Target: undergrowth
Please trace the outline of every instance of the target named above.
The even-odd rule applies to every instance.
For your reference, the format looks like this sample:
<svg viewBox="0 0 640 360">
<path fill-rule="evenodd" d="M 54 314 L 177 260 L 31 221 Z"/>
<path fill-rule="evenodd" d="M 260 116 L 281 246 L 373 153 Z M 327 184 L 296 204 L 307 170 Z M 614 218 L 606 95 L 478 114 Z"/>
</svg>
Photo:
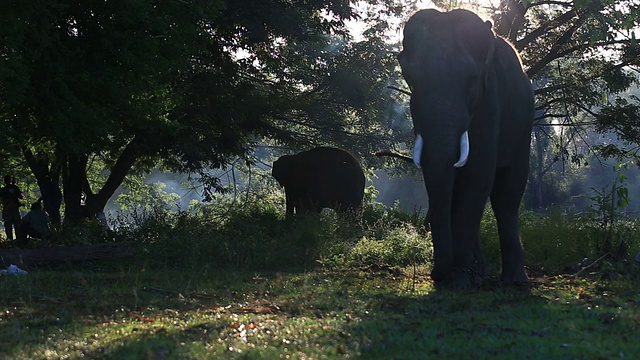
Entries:
<svg viewBox="0 0 640 360">
<path fill-rule="evenodd" d="M 221 198 L 209 204 L 198 204 L 187 211 L 169 210 L 161 204 L 131 208 L 117 216 L 112 230 L 106 231 L 98 221 L 87 220 L 75 227 L 68 228 L 52 242 L 55 246 L 96 244 L 110 242 L 125 242 L 133 244 L 135 254 L 146 262 L 146 266 L 158 268 L 261 270 L 291 271 L 311 269 L 320 266 L 327 268 L 383 269 L 421 266 L 429 270 L 433 254 L 431 235 L 423 226 L 425 213 L 406 213 L 370 200 L 361 212 L 354 214 L 338 214 L 331 211 L 303 216 L 285 217 L 283 200 L 270 193 L 255 192 L 247 195 L 242 201 Z M 523 210 L 520 214 L 520 233 L 530 271 L 542 274 L 573 273 L 598 262 L 616 263 L 633 260 L 640 250 L 640 222 L 636 219 L 626 217 L 614 200 L 620 195 L 613 189 L 590 198 L 592 202 L 583 213 L 554 209 L 541 213 Z M 489 275 L 500 273 L 500 248 L 495 216 L 488 205 L 481 222 L 479 235 Z M 33 240 L 28 246 L 33 248 L 51 246 L 50 242 Z M 2 247 L 12 246 L 4 241 Z"/>
<path fill-rule="evenodd" d="M 601 259 L 605 259 L 609 261 L 631 261 L 640 250 L 640 232 L 638 219 L 619 219 L 610 229 L 604 230 L 598 220 L 578 213 L 566 212 L 555 209 L 543 214 L 527 211 L 522 211 L 520 217 L 520 228 L 521 240 L 526 253 L 526 262 L 531 266 L 546 269 L 546 272 L 555 274 L 586 266 Z M 488 206 L 483 218 L 480 231 L 480 238 L 490 270 L 499 271 L 500 261 L 499 239 L 494 214 Z M 603 244 L 610 242 L 613 237 L 614 245 L 607 250 Z"/>
<path fill-rule="evenodd" d="M 327 212 L 322 215 L 286 218 L 280 208 L 268 202 L 248 202 L 231 206 L 218 204 L 195 212 L 174 212 L 158 209 L 131 213 L 114 228 L 115 239 L 136 244 L 135 257 L 129 261 L 72 263 L 32 268 L 27 276 L 0 276 L 0 358 L 23 359 L 75 358 L 162 359 L 184 358 L 267 359 L 275 358 L 320 359 L 346 358 L 379 359 L 406 358 L 488 359 L 503 358 L 542 359 L 638 358 L 640 350 L 637 339 L 640 321 L 638 288 L 640 267 L 626 260 L 640 249 L 634 220 L 619 221 L 603 235 L 597 219 L 557 212 L 545 214 L 522 213 L 522 237 L 529 267 L 540 266 L 560 273 L 573 266 L 571 274 L 535 277 L 527 288 L 502 287 L 488 280 L 480 289 L 463 292 L 436 289 L 427 276 L 432 255 L 430 236 L 422 227 L 422 217 L 370 205 L 356 217 Z M 489 210 L 482 221 L 481 238 L 490 269 L 499 271 L 499 252 L 494 217 Z M 624 257 L 596 245 L 611 240 L 624 245 Z M 84 232 L 73 241 L 88 240 Z"/>
<path fill-rule="evenodd" d="M 145 258 L 148 266 L 165 267 L 185 267 L 190 269 L 223 268 L 250 270 L 285 270 L 310 269 L 319 266 L 334 268 L 383 268 L 421 266 L 430 267 L 432 252 L 430 234 L 423 225 L 424 214 L 408 214 L 374 203 L 370 204 L 359 214 L 337 214 L 331 211 L 316 215 L 286 217 L 278 204 L 266 201 L 247 201 L 242 203 L 221 203 L 201 208 L 196 212 L 179 212 L 156 208 L 151 211 L 132 211 L 126 218 L 120 217 L 114 229 L 119 240 L 133 243 Z M 546 273 L 556 274 L 587 265 L 604 257 L 609 261 L 625 261 L 633 258 L 640 249 L 640 234 L 637 220 L 620 219 L 604 233 L 597 218 L 555 210 L 542 214 L 526 211 L 521 212 L 521 237 L 527 256 L 527 264 Z M 490 274 L 500 272 L 500 250 L 495 218 L 488 206 L 481 224 L 480 237 Z M 603 251 L 602 242 L 615 239 L 612 251 Z"/>
<path fill-rule="evenodd" d="M 247 202 L 233 206 L 219 205 L 196 212 L 179 212 L 158 208 L 148 211 L 134 211 L 120 217 L 116 223 L 115 230 L 120 240 L 133 243 L 148 259 L 148 266 L 180 266 L 194 269 L 211 268 L 227 268 L 265 270 L 306 269 L 319 266 L 377 267 L 407 266 L 427 263 L 431 256 L 431 247 L 418 216 L 405 214 L 395 210 L 388 210 L 380 205 L 369 205 L 361 214 L 337 214 L 331 211 L 316 215 L 286 217 L 279 208 L 268 202 Z"/>
</svg>

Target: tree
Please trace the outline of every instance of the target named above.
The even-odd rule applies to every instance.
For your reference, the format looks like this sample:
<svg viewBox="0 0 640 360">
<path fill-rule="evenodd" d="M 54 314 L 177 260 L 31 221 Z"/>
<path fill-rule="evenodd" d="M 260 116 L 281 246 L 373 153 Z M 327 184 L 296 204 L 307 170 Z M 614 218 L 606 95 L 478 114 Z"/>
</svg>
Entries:
<svg viewBox="0 0 640 360">
<path fill-rule="evenodd" d="M 614 130 L 624 139 L 634 143 L 640 143 L 638 124 L 640 104 L 637 98 L 624 99 L 624 93 L 637 78 L 638 67 L 640 63 L 639 48 L 635 34 L 640 24 L 640 4 L 633 1 L 590 0 L 572 1 L 530 1 L 504 0 L 496 7 L 491 8 L 496 31 L 510 40 L 521 53 L 527 72 L 537 86 L 536 99 L 539 113 L 536 119 L 538 127 L 555 126 L 555 130 L 544 130 L 550 135 L 549 140 L 555 143 L 556 154 L 551 158 L 580 164 L 584 162 L 586 153 L 577 150 L 576 141 L 584 143 L 589 129 L 604 133 Z M 605 156 L 629 153 L 616 147 L 587 144 L 594 150 Z M 536 129 L 535 146 L 541 146 L 540 129 Z"/>
<path fill-rule="evenodd" d="M 39 182 L 46 174 L 61 175 L 65 200 L 65 220 L 73 222 L 101 211 L 124 177 L 135 168 L 145 170 L 159 164 L 173 170 L 193 173 L 226 166 L 232 159 L 249 154 L 258 139 L 270 138 L 284 144 L 340 143 L 353 138 L 364 148 L 386 131 L 379 124 L 379 110 L 384 98 L 379 96 L 395 65 L 387 44 L 372 34 L 366 42 L 352 43 L 344 22 L 357 17 L 350 1 L 291 1 L 275 0 L 257 2 L 242 0 L 232 2 L 196 0 L 189 2 L 132 0 L 123 3 L 99 1 L 34 0 L 29 2 L 10 1 L 2 7 L 7 21 L 0 34 L 0 118 L 4 126 L 2 137 L 9 157 L 20 151 Z M 88 170 L 94 158 L 105 165 L 103 177 L 91 179 Z M 399 13 L 402 8 L 379 2 L 389 12 Z M 214 177 L 208 184 L 214 189 L 220 186 Z M 81 201 L 83 192 L 87 196 L 83 207 Z"/>
</svg>

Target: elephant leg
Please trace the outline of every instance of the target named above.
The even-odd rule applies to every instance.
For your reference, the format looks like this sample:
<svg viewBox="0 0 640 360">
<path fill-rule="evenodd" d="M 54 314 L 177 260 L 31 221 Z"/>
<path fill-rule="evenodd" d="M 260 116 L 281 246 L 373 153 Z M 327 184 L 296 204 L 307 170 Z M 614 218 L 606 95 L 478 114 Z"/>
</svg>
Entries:
<svg viewBox="0 0 640 360">
<path fill-rule="evenodd" d="M 452 226 L 454 261 L 454 286 L 464 288 L 479 285 L 485 273 L 484 255 L 481 250 L 478 233 L 481 220 L 491 187 L 491 177 L 479 183 L 477 177 L 463 176 L 457 183 L 452 212 Z"/>
<path fill-rule="evenodd" d="M 425 217 L 424 222 L 423 224 L 426 231 L 431 231 L 431 209 L 428 209 L 426 214 Z"/>
<path fill-rule="evenodd" d="M 295 204 L 297 200 L 298 199 L 294 199 L 294 196 L 287 191 L 285 191 L 286 205 L 286 216 L 290 216 L 294 214 Z"/>
<path fill-rule="evenodd" d="M 474 266 L 479 276 L 484 278 L 486 274 L 486 263 L 483 250 L 480 245 L 479 236 L 476 231 L 475 249 L 473 250 L 474 258 Z"/>
<path fill-rule="evenodd" d="M 298 207 L 298 213 L 307 215 L 315 213 L 320 213 L 322 209 L 322 206 L 319 206 L 319 200 L 315 198 L 315 195 L 307 194 L 301 196 Z"/>
<path fill-rule="evenodd" d="M 519 208 L 526 184 L 528 173 L 528 146 L 526 150 L 527 157 L 523 160 L 514 162 L 509 168 L 499 169 L 496 173 L 494 188 L 491 195 L 491 203 L 496 217 L 500 242 L 502 265 L 502 271 L 501 280 L 506 283 L 520 283 L 527 282 L 528 278 L 524 269 L 524 252 L 519 235 Z"/>
</svg>

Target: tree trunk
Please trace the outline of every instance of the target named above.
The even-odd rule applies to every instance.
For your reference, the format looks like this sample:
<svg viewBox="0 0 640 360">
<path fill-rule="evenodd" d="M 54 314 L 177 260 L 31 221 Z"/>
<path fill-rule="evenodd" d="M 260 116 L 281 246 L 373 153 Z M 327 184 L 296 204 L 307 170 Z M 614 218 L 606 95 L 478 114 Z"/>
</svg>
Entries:
<svg viewBox="0 0 640 360">
<path fill-rule="evenodd" d="M 537 159 L 536 170 L 536 180 L 534 184 L 535 188 L 534 190 L 535 194 L 535 206 L 537 210 L 541 210 L 544 206 L 543 197 L 543 178 L 544 174 L 543 167 L 544 156 L 542 142 L 542 135 L 540 130 L 536 129 L 534 133 L 536 145 L 536 155 Z"/>
<path fill-rule="evenodd" d="M 50 153 L 39 152 L 34 154 L 32 149 L 24 146 L 21 150 L 27 164 L 36 178 L 38 185 L 42 185 L 44 181 L 45 176 L 49 175 L 56 185 L 58 184 L 61 171 L 62 162 L 58 152 L 52 157 Z"/>
<path fill-rule="evenodd" d="M 85 155 L 79 156 L 68 154 L 63 165 L 63 176 L 65 207 L 65 224 L 73 224 L 78 223 L 82 219 L 95 217 L 98 213 L 103 212 L 105 207 L 109 200 L 124 180 L 124 179 L 137 160 L 139 155 L 139 137 L 134 137 L 124 148 L 118 159 L 110 170 L 109 175 L 105 183 L 97 193 L 94 193 L 87 178 L 87 167 L 88 157 Z M 81 203 L 82 194 L 84 194 L 84 204 Z"/>
<path fill-rule="evenodd" d="M 65 225 L 78 223 L 84 216 L 81 202 L 82 194 L 83 178 L 86 177 L 86 170 L 87 156 L 78 156 L 71 154 L 67 154 L 66 159 L 63 164 L 63 190 L 65 205 Z"/>
<path fill-rule="evenodd" d="M 99 191 L 95 193 L 89 188 L 89 184 L 86 180 L 86 170 L 85 173 L 85 181 L 86 185 L 84 191 L 87 196 L 85 203 L 85 212 L 87 217 L 95 216 L 98 212 L 103 212 L 105 207 L 110 199 L 121 184 L 135 163 L 139 156 L 138 145 L 138 141 L 139 137 L 135 137 L 123 150 L 118 159 L 111 169 L 109 176 L 105 183 Z"/>
<path fill-rule="evenodd" d="M 100 190 L 95 194 L 87 178 L 87 165 L 89 157 L 85 154 L 79 155 L 67 153 L 62 148 L 58 148 L 54 156 L 46 153 L 34 153 L 32 149 L 26 147 L 22 148 L 23 156 L 37 180 L 38 184 L 42 184 L 46 175 L 50 175 L 53 181 L 57 184 L 62 174 L 63 196 L 65 204 L 65 224 L 75 224 L 83 219 L 95 217 L 99 212 L 103 212 L 106 205 L 120 185 L 141 154 L 140 139 L 148 139 L 148 136 L 135 136 L 125 147 L 110 171 L 109 176 Z M 149 152 L 157 151 L 158 145 L 144 149 Z M 85 197 L 84 205 L 82 201 L 83 192 Z"/>
</svg>

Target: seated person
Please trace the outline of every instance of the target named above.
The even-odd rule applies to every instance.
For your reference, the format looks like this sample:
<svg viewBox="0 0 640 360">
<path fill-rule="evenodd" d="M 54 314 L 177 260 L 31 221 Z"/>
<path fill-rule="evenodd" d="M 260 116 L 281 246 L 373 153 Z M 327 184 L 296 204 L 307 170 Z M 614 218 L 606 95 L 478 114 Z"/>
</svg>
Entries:
<svg viewBox="0 0 640 360">
<path fill-rule="evenodd" d="M 50 225 L 49 217 L 46 212 L 42 208 L 40 202 L 36 202 L 31 205 L 31 209 L 22 219 L 22 226 L 26 235 L 33 238 L 44 239 L 49 239 L 53 237 L 53 232 Z"/>
</svg>

